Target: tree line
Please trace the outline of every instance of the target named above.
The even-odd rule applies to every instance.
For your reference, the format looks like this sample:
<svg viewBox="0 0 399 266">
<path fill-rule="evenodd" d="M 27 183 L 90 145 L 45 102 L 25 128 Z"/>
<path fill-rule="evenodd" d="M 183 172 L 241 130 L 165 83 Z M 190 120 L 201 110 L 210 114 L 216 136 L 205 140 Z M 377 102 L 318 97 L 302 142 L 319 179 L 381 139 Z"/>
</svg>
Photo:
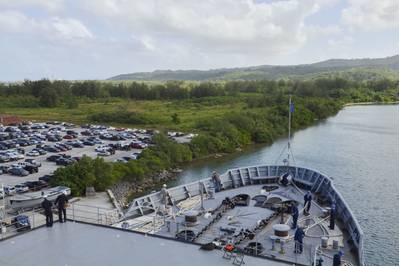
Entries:
<svg viewBox="0 0 399 266">
<path fill-rule="evenodd" d="M 117 83 L 94 81 L 70 81 L 60 80 L 52 81 L 45 79 L 34 81 L 26 80 L 21 83 L 0 84 L 0 97 L 15 99 L 16 107 L 50 107 L 65 106 L 69 108 L 77 108 L 80 99 L 96 100 L 113 97 L 118 98 L 137 100 L 174 100 L 233 95 L 240 93 L 259 93 L 269 96 L 275 96 L 281 94 L 290 94 L 305 97 L 320 97 L 357 102 L 362 101 L 383 101 L 393 100 L 398 97 L 399 81 L 383 79 L 360 81 L 336 77 L 334 78 L 319 78 L 308 80 L 269 80 L 247 81 L 205 82 L 198 83 L 178 81 L 170 81 L 160 84 L 154 84 L 141 82 Z"/>
</svg>

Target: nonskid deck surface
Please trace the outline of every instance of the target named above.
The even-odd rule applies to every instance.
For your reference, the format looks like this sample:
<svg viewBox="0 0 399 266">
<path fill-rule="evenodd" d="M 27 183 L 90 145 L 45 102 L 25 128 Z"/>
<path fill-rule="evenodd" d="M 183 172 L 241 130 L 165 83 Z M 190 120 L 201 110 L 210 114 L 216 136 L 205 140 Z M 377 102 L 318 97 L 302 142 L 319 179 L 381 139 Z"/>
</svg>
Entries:
<svg viewBox="0 0 399 266">
<path fill-rule="evenodd" d="M 223 259 L 221 251 L 213 252 L 199 250 L 198 246 L 171 240 L 161 239 L 149 236 L 98 226 L 79 223 L 68 222 L 61 224 L 56 223 L 52 228 L 44 227 L 22 235 L 0 242 L 0 266 L 34 266 L 38 265 L 45 266 L 121 266 L 134 265 L 157 266 L 161 265 L 168 266 L 179 266 L 232 265 L 232 260 Z M 249 266 L 263 265 L 263 259 L 246 256 L 244 265 Z M 288 264 L 268 260 L 267 265 L 272 266 L 283 266 Z"/>
<path fill-rule="evenodd" d="M 252 185 L 223 191 L 216 193 L 212 199 L 205 197 L 201 207 L 201 199 L 198 195 L 169 207 L 174 211 L 169 211 L 168 215 L 150 214 L 126 221 L 125 226 L 129 223 L 129 228 L 133 230 L 157 235 L 170 238 L 175 238 L 177 233 L 182 232 L 180 236 L 192 242 L 202 244 L 218 241 L 223 243 L 228 242 L 234 242 L 242 251 L 252 242 L 262 249 L 250 249 L 246 250 L 267 258 L 273 258 L 292 263 L 311 265 L 314 259 L 316 248 L 320 248 L 323 255 L 324 265 L 332 265 L 332 256 L 339 251 L 332 248 L 333 239 L 339 242 L 339 249 L 344 251 L 343 260 L 349 265 L 359 265 L 356 261 L 356 255 L 350 252 L 346 234 L 337 225 L 333 231 L 328 228 L 329 220 L 323 213 L 323 209 L 313 201 L 309 217 L 300 212 L 299 225 L 305 229 L 304 250 L 301 254 L 294 253 L 294 243 L 293 236 L 295 232 L 292 228 L 284 243 L 282 252 L 280 243 L 275 243 L 272 249 L 274 232 L 272 226 L 281 222 L 281 215 L 271 209 L 255 206 L 256 201 L 250 199 L 249 206 L 237 206 L 222 213 L 220 218 L 214 219 L 218 212 L 214 212 L 211 218 L 200 214 L 196 223 L 187 225 L 184 220 L 184 214 L 193 210 L 203 213 L 217 209 L 226 197 L 232 198 L 240 194 L 249 195 L 251 199 L 260 194 L 264 185 Z M 280 187 L 276 190 L 272 191 L 270 195 L 277 195 L 284 199 L 297 201 L 299 210 L 303 210 L 303 191 L 294 186 Z M 236 237 L 241 230 L 255 232 L 253 239 Z M 321 249 L 321 237 L 329 236 L 327 249 Z M 283 223 L 291 225 L 292 221 L 291 215 L 285 214 Z M 258 226 L 260 220 L 267 221 L 267 225 Z M 235 230 L 233 234 L 227 234 L 225 230 Z M 194 239 L 186 232 L 193 233 Z M 122 223 L 115 225 L 121 227 Z"/>
</svg>

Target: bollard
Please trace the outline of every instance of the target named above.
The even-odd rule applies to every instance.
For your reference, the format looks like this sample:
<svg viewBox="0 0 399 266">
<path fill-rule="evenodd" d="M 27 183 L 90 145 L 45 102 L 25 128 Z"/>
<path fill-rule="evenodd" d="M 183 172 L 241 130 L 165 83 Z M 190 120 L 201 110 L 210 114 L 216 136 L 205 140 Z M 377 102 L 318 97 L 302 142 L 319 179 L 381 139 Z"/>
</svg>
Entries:
<svg viewBox="0 0 399 266">
<path fill-rule="evenodd" d="M 279 252 L 281 254 L 285 254 L 284 245 L 284 240 L 283 241 L 281 238 L 280 243 L 281 248 Z"/>
</svg>

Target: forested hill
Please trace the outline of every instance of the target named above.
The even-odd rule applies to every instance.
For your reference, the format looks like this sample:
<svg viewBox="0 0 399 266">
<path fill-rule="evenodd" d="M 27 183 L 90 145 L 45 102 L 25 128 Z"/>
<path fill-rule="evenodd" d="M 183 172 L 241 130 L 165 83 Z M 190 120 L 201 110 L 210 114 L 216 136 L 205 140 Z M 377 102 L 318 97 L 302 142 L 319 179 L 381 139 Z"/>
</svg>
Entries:
<svg viewBox="0 0 399 266">
<path fill-rule="evenodd" d="M 156 80 L 160 81 L 171 80 L 191 80 L 195 81 L 214 80 L 245 80 L 290 78 L 293 79 L 304 79 L 318 77 L 327 77 L 336 76 L 358 80 L 381 78 L 392 78 L 399 79 L 399 54 L 391 57 L 371 59 L 332 59 L 316 63 L 299 65 L 285 66 L 276 66 L 268 65 L 240 68 L 234 68 L 216 69 L 203 71 L 199 70 L 157 70 L 153 72 L 144 72 L 118 75 L 110 78 L 109 80 Z"/>
</svg>

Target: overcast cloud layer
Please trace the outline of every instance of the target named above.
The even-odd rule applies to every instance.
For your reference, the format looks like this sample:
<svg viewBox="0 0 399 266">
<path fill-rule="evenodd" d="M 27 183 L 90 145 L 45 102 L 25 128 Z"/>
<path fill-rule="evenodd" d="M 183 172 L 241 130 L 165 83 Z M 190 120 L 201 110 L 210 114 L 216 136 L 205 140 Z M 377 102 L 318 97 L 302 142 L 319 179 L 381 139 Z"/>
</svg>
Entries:
<svg viewBox="0 0 399 266">
<path fill-rule="evenodd" d="M 61 79 L 104 79 L 116 74 L 163 69 L 202 69 L 270 64 L 292 64 L 307 63 L 337 57 L 382 57 L 399 53 L 399 1 L 394 0 L 200 0 L 21 0 L 0 0 L 0 80 L 5 81 L 42 78 Z"/>
</svg>

